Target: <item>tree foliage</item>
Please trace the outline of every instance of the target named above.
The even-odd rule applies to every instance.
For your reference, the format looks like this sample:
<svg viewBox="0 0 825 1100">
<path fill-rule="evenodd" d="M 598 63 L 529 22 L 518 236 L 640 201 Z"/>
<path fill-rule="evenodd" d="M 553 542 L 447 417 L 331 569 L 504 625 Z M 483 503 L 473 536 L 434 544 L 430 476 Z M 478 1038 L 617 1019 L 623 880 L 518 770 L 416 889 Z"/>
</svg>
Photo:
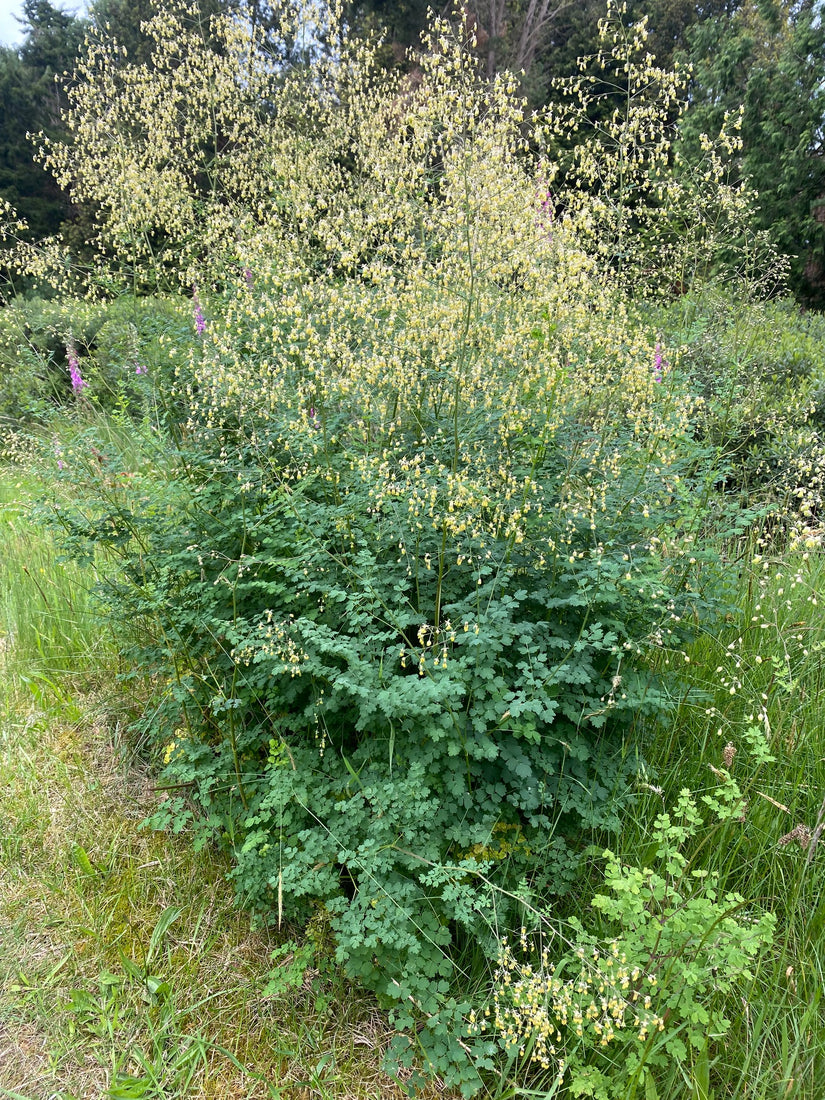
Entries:
<svg viewBox="0 0 825 1100">
<path fill-rule="evenodd" d="M 25 39 L 19 50 L 7 48 L 0 49 L 0 194 L 28 224 L 28 236 L 33 239 L 55 233 L 70 212 L 68 198 L 48 173 L 33 161 L 33 147 L 27 134 L 43 131 L 55 139 L 63 134 L 62 113 L 67 104 L 60 80 L 66 70 L 71 70 L 86 28 L 83 21 L 67 14 L 47 0 L 26 0 L 24 7 Z"/>
<path fill-rule="evenodd" d="M 145 66 L 151 68 L 154 45 L 152 36 L 145 28 L 157 13 L 159 5 L 156 0 L 94 0 L 89 6 L 89 14 L 96 39 L 114 39 L 120 48 L 125 63 Z M 227 4 L 218 0 L 202 0 L 195 8 L 206 26 L 210 17 L 227 8 Z"/>
<path fill-rule="evenodd" d="M 732 159 L 735 170 L 755 188 L 759 195 L 758 222 L 771 230 L 781 249 L 792 257 L 792 285 L 797 294 L 810 303 L 825 304 L 825 112 L 825 25 L 814 3 L 789 3 L 785 0 L 754 0 L 696 25 L 688 35 L 689 55 L 693 68 L 690 110 L 683 121 L 684 136 L 698 148 L 701 134 L 712 130 L 726 111 L 733 113 L 742 107 L 741 124 L 742 150 Z"/>
<path fill-rule="evenodd" d="M 822 120 L 825 109 L 821 64 L 825 35 L 812 3 L 792 4 L 777 0 L 730 5 L 689 3 L 685 0 L 637 0 L 620 15 L 626 29 L 646 17 L 647 48 L 665 70 L 674 56 L 691 62 L 693 71 L 681 127 L 696 162 L 702 157 L 700 134 L 717 131 L 742 103 L 741 151 L 728 160 L 732 170 L 761 193 L 754 226 L 772 230 L 782 249 L 793 257 L 793 289 L 808 302 L 819 302 L 825 292 L 825 159 L 822 154 Z M 78 88 L 86 87 L 93 66 L 105 66 L 114 89 L 110 109 L 115 120 L 124 116 L 123 100 L 136 93 L 130 73 L 153 66 L 160 15 L 155 0 L 126 5 L 119 0 L 98 0 L 91 6 L 92 38 L 80 58 L 84 24 L 42 0 L 27 0 L 28 33 L 21 51 L 4 51 L 0 61 L 0 138 L 4 151 L 0 176 L 0 193 L 29 224 L 29 238 L 38 238 L 63 226 L 76 254 L 88 254 L 87 244 L 110 197 L 73 167 L 72 145 L 79 140 L 70 112 L 67 129 L 60 119 L 67 100 L 65 82 L 53 78 L 78 67 Z M 600 5 L 594 0 L 575 5 L 559 0 L 481 0 L 463 5 L 457 21 L 488 79 L 507 68 L 519 71 L 520 89 L 536 107 L 557 96 L 558 82 L 572 78 L 578 57 L 596 53 Z M 249 89 L 251 111 L 266 114 L 277 80 L 324 42 L 324 15 L 312 20 L 312 41 L 306 40 L 307 14 L 258 0 L 206 0 L 193 6 L 188 29 L 179 46 L 179 61 L 192 49 L 191 65 L 202 68 L 205 55 L 226 51 L 221 79 L 230 79 L 227 62 L 233 50 L 210 38 L 210 19 L 224 12 L 238 27 L 252 27 L 258 55 L 271 58 L 268 78 Z M 187 106 L 168 135 L 172 153 L 166 173 L 181 171 L 179 213 L 189 226 L 190 247 L 203 229 L 226 221 L 226 208 L 209 203 L 231 150 L 246 139 L 209 116 L 217 97 L 216 78 L 205 81 L 198 122 Z M 363 0 L 346 6 L 343 27 L 361 34 L 384 28 L 388 38 L 375 52 L 375 64 L 408 72 L 408 93 L 420 82 L 426 6 L 414 1 L 397 6 Z M 169 219 L 152 209 L 151 182 L 156 167 L 148 163 L 120 200 L 133 215 L 143 203 L 144 218 L 131 219 L 128 244 L 121 235 L 107 244 L 130 256 L 141 250 L 161 255 L 174 238 L 156 223 Z M 100 134 L 101 157 L 121 157 L 128 123 L 116 121 L 111 135 Z M 53 177 L 32 163 L 32 147 L 25 134 L 43 132 Z M 621 80 L 608 97 L 590 104 L 602 113 L 620 105 Z M 158 73 L 158 92 L 175 102 L 170 71 Z M 102 223 L 113 224 L 104 210 Z"/>
</svg>

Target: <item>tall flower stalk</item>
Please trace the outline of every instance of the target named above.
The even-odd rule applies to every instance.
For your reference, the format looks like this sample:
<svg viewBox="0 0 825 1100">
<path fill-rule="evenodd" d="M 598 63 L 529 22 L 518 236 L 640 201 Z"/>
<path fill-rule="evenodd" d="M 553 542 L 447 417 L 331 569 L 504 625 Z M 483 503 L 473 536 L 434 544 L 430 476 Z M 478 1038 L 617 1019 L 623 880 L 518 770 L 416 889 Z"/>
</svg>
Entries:
<svg viewBox="0 0 825 1100">
<path fill-rule="evenodd" d="M 83 378 L 79 366 L 79 362 L 75 348 L 70 344 L 67 349 L 68 366 L 72 388 L 75 395 L 79 396 L 84 388 L 88 388 L 88 384 Z"/>
</svg>

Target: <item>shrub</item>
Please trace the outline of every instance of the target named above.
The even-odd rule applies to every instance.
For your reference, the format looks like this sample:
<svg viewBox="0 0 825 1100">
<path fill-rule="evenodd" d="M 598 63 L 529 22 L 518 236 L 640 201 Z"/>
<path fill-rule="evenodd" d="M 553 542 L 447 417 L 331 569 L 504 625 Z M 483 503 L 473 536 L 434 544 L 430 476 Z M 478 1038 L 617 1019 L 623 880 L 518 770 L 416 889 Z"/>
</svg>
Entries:
<svg viewBox="0 0 825 1100">
<path fill-rule="evenodd" d="M 141 726 L 163 758 L 170 796 L 154 819 L 157 826 L 194 828 L 200 842 L 222 836 L 235 853 L 234 877 L 245 903 L 276 919 L 307 919 L 319 904 L 331 914 L 338 960 L 407 1021 L 410 1003 L 437 1022 L 454 973 L 450 947 L 468 935 L 492 946 L 491 929 L 516 919 L 521 898 L 554 892 L 569 879 L 582 827 L 612 829 L 637 763 L 632 733 L 639 718 L 664 711 L 667 701 L 649 673 L 649 653 L 679 649 L 689 620 L 704 604 L 675 538 L 665 550 L 658 534 L 690 516 L 692 487 L 673 433 L 672 396 L 663 386 L 656 427 L 603 419 L 611 397 L 594 386 L 589 407 L 570 374 L 550 380 L 558 362 L 545 351 L 532 384 L 555 392 L 554 424 L 548 427 L 547 404 L 517 406 L 514 379 L 503 370 L 486 377 L 480 400 L 461 386 L 459 355 L 402 398 L 397 378 L 377 379 L 365 354 L 334 385 L 300 359 L 301 382 L 285 371 L 278 395 L 241 388 L 242 400 L 267 398 L 263 412 L 246 408 L 219 427 L 198 411 L 187 428 L 197 447 L 182 454 L 188 476 L 152 493 L 91 437 L 76 445 L 103 452 L 103 462 L 89 470 L 105 508 L 83 518 L 61 514 L 70 535 L 120 549 L 127 582 L 106 594 L 116 616 L 148 623 L 148 633 L 126 653 L 136 667 L 169 681 L 169 689 Z M 230 303 L 196 373 L 189 398 L 196 403 L 220 375 L 229 338 L 250 353 Z M 310 344 L 331 323 L 320 296 L 301 334 Z M 381 357 L 403 335 L 378 315 L 385 336 L 362 341 Z M 649 400 L 655 403 L 654 349 L 649 347 Z M 278 345 L 285 360 L 291 355 L 288 331 Z M 337 338 L 346 320 L 336 298 Z M 623 368 L 626 382 L 637 374 L 633 360 Z M 234 387 L 240 374 L 235 368 L 222 375 Z M 509 434 L 513 409 L 521 430 Z"/>
<path fill-rule="evenodd" d="M 696 419 L 696 435 L 716 451 L 719 485 L 738 507 L 769 516 L 774 538 L 805 539 L 821 522 L 825 463 L 822 435 L 822 400 L 825 360 L 822 349 L 823 327 L 820 316 L 802 312 L 792 301 L 739 300 L 735 305 L 729 296 L 704 293 L 701 298 L 691 296 L 662 313 L 658 319 L 669 343 L 677 347 L 680 366 L 702 403 Z"/>
<path fill-rule="evenodd" d="M 472 1091 L 478 1080 L 471 1049 L 456 1030 L 467 1005 L 455 984 L 455 945 L 471 937 L 494 959 L 497 928 L 517 921 L 525 902 L 569 886 L 585 827 L 611 830 L 637 763 L 634 732 L 640 719 L 667 709 L 667 695 L 650 671 L 652 652 L 680 661 L 682 640 L 708 601 L 693 581 L 704 454 L 693 438 L 694 399 L 673 355 L 623 295 L 625 283 L 592 245 L 586 203 L 547 222 L 547 167 L 540 129 L 526 116 L 509 74 L 482 81 L 471 55 L 448 22 L 435 22 L 414 90 L 376 72 L 370 47 L 343 41 L 340 52 L 270 88 L 266 127 L 246 111 L 254 77 L 237 77 L 237 59 L 260 63 L 253 43 L 238 44 L 238 27 L 217 22 L 227 54 L 201 53 L 205 72 L 236 72 L 201 89 L 199 70 L 176 65 L 177 31 L 191 33 L 184 14 L 159 14 L 157 67 L 203 120 L 204 95 L 221 95 L 222 126 L 238 106 L 238 139 L 217 162 L 235 182 L 213 187 L 214 207 L 195 204 L 189 182 L 152 205 L 165 141 L 147 149 L 146 185 L 123 210 L 114 204 L 133 176 L 145 120 L 129 115 L 112 173 L 110 234 L 139 260 L 146 211 L 167 220 L 150 228 L 180 243 L 186 283 L 199 256 L 205 263 L 183 342 L 180 331 L 158 335 L 156 349 L 177 364 L 179 468 L 152 482 L 88 427 L 62 455 L 63 472 L 86 496 L 85 506 L 58 514 L 75 551 L 102 544 L 121 555 L 121 572 L 103 593 L 114 615 L 129 625 L 127 656 L 162 687 L 140 726 L 163 768 L 169 796 L 153 821 L 230 845 L 243 901 L 274 921 L 328 914 L 340 964 L 375 991 L 430 1065 Z M 93 113 L 109 87 L 104 57 L 75 97 L 73 181 L 83 189 L 102 166 Z M 193 232 L 199 209 L 215 212 L 215 224 L 200 238 Z M 252 159 L 268 167 L 248 193 L 242 184 Z M 127 70 L 128 80 L 149 97 L 152 74 Z M 112 363 L 131 346 L 119 328 Z M 196 125 L 184 149 L 203 141 Z"/>
</svg>

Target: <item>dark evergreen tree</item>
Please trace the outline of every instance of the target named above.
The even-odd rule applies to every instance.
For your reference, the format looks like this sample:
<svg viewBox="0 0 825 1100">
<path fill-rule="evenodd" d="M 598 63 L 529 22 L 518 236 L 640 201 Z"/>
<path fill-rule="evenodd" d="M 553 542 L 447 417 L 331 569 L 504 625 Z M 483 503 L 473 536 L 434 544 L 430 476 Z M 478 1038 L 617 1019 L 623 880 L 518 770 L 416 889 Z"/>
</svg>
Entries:
<svg viewBox="0 0 825 1100">
<path fill-rule="evenodd" d="M 346 9 L 346 22 L 358 33 L 369 31 L 380 31 L 386 34 L 388 63 L 403 62 L 407 50 L 420 48 L 421 34 L 426 28 L 430 5 L 424 0 L 351 0 Z"/>
<path fill-rule="evenodd" d="M 72 68 L 83 39 L 86 27 L 85 21 L 63 10 L 48 0 L 25 0 L 23 24 L 25 29 L 25 38 L 20 50 L 21 61 L 31 70 L 40 74 L 48 80 L 61 75 Z"/>
<path fill-rule="evenodd" d="M 535 107 L 546 103 L 551 97 L 552 79 L 575 74 L 577 58 L 595 53 L 599 47 L 597 26 L 606 13 L 606 0 L 455 0 L 435 9 L 476 32 L 479 53 L 489 76 L 505 68 L 522 74 L 523 89 Z M 687 29 L 696 23 L 736 7 L 727 0 L 630 0 L 624 17 L 629 25 L 647 15 L 650 49 L 661 65 L 670 66 L 676 51 L 685 45 Z M 422 0 L 352 0 L 348 9 L 348 20 L 356 30 L 385 29 L 387 36 L 387 64 L 400 62 L 408 49 L 418 49 L 431 5 Z"/>
<path fill-rule="evenodd" d="M 690 108 L 683 122 L 684 135 L 698 147 L 700 135 L 717 127 L 725 113 L 743 109 L 741 133 L 743 148 L 731 167 L 759 191 L 761 228 L 771 228 L 781 249 L 792 257 L 791 285 L 801 299 L 821 307 L 825 304 L 825 42 L 825 26 L 814 0 L 750 0 L 736 10 L 715 16 L 693 27 L 688 36 L 689 56 L 694 68 Z"/>
<path fill-rule="evenodd" d="M 718 17 L 736 9 L 739 5 L 739 0 L 658 0 L 632 0 L 628 5 L 628 18 L 634 21 L 646 16 L 649 35 L 648 45 L 658 64 L 664 67 L 671 67 L 676 59 L 683 54 L 691 28 L 711 18 Z"/>
<path fill-rule="evenodd" d="M 141 29 L 142 24 L 151 18 L 157 8 L 157 0 L 94 0 L 89 7 L 89 12 L 92 23 L 99 33 L 116 38 L 124 49 L 129 63 L 140 64 L 149 62 L 151 54 L 151 43 Z"/>
<path fill-rule="evenodd" d="M 25 0 L 23 21 L 26 36 L 20 49 L 0 48 L 0 195 L 12 204 L 29 225 L 32 238 L 56 232 L 70 211 L 68 201 L 54 181 L 34 159 L 34 144 L 27 135 L 43 131 L 53 137 L 61 130 L 61 111 L 65 104 L 62 79 L 64 74 L 71 71 L 85 32 L 85 22 L 44 0 Z"/>
</svg>

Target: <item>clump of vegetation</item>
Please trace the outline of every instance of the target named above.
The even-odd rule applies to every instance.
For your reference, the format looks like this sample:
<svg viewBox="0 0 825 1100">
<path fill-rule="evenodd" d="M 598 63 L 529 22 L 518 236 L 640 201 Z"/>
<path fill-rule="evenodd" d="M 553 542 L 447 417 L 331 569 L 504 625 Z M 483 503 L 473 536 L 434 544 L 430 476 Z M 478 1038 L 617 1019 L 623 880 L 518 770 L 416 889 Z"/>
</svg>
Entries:
<svg viewBox="0 0 825 1100">
<path fill-rule="evenodd" d="M 608 925 L 600 937 L 574 917 L 569 922 L 570 947 L 559 957 L 545 946 L 537 960 L 525 927 L 521 931 L 521 959 L 507 941 L 503 943 L 495 976 L 492 1015 L 488 1009 L 480 1023 L 473 1013 L 470 1030 L 486 1029 L 488 1022 L 503 1037 L 504 1045 L 557 1074 L 558 1087 L 568 1078 L 573 1096 L 626 1097 L 675 1066 L 683 1070 L 699 1059 L 707 1081 L 710 1038 L 721 1039 L 732 1024 L 719 1007 L 728 993 L 753 981 L 753 963 L 772 941 L 776 918 L 772 913 L 752 913 L 742 895 L 720 892 L 718 875 L 692 867 L 687 853 L 704 824 L 692 793 L 685 788 L 672 811 L 658 814 L 650 837 L 657 868 L 624 865 L 613 851 L 603 852 L 605 893 L 596 894 L 590 904 Z M 719 771 L 722 786 L 701 798 L 719 823 L 741 818 L 745 805 L 741 790 L 728 772 Z M 761 730 L 753 729 L 750 735 L 763 761 L 769 757 Z"/>
<path fill-rule="evenodd" d="M 760 334 L 745 351 L 728 324 L 710 285 L 738 286 L 767 329 L 775 309 L 755 301 L 783 266 L 750 228 L 754 197 L 727 184 L 722 165 L 737 143 L 729 124 L 688 172 L 676 133 L 683 83 L 645 55 L 645 26 L 628 31 L 612 4 L 602 25 L 603 47 L 547 114 L 529 115 L 512 76 L 480 73 L 473 27 L 434 20 L 414 83 L 380 69 L 377 43 L 349 38 L 332 12 L 320 16 L 310 64 L 288 64 L 297 28 L 282 25 L 282 54 L 231 17 L 204 22 L 185 6 L 160 9 L 145 28 L 153 63 L 123 62 L 111 37 L 91 38 L 66 117 L 74 141 L 51 140 L 42 155 L 77 201 L 100 204 L 99 260 L 84 278 L 91 301 L 23 302 L 9 310 L 44 378 L 34 417 L 49 428 L 41 451 L 66 552 L 99 565 L 98 605 L 117 632 L 124 681 L 140 685 L 142 704 L 131 730 L 160 771 L 163 793 L 149 823 L 228 853 L 239 898 L 272 930 L 312 932 L 276 950 L 267 990 L 288 993 L 325 956 L 374 994 L 398 1031 L 389 1064 L 438 1076 L 468 1096 L 510 1073 L 579 1096 L 651 1096 L 677 1073 L 705 1081 L 733 1017 L 724 999 L 749 987 L 771 945 L 776 918 L 721 873 L 700 866 L 699 804 L 708 806 L 721 831 L 746 810 L 729 762 L 713 789 L 693 783 L 673 814 L 659 813 L 644 857 L 618 851 L 640 791 L 651 791 L 655 738 L 708 694 L 687 677 L 703 632 L 718 632 L 741 604 L 722 565 L 765 513 L 762 542 L 813 538 L 820 488 L 810 477 L 797 493 L 798 459 L 775 471 L 772 457 L 793 435 L 821 461 L 815 400 L 782 409 L 783 396 L 803 375 L 812 395 L 820 373 L 814 341 L 784 351 Z M 596 922 L 571 921 L 572 942 L 540 945 L 538 967 L 506 947 L 589 893 L 596 837 L 608 893 L 595 895 Z M 766 692 L 746 737 L 760 766 L 773 760 Z M 27 244 L 19 258 L 31 275 L 57 279 L 56 268 Z M 186 296 L 139 299 L 135 291 L 177 285 Z M 133 295 L 102 304 L 93 296 L 130 285 Z M 134 978 L 159 1004 L 148 964 Z M 494 1029 L 479 1027 L 490 986 Z M 757 247 L 761 279 L 748 281 Z"/>
</svg>

